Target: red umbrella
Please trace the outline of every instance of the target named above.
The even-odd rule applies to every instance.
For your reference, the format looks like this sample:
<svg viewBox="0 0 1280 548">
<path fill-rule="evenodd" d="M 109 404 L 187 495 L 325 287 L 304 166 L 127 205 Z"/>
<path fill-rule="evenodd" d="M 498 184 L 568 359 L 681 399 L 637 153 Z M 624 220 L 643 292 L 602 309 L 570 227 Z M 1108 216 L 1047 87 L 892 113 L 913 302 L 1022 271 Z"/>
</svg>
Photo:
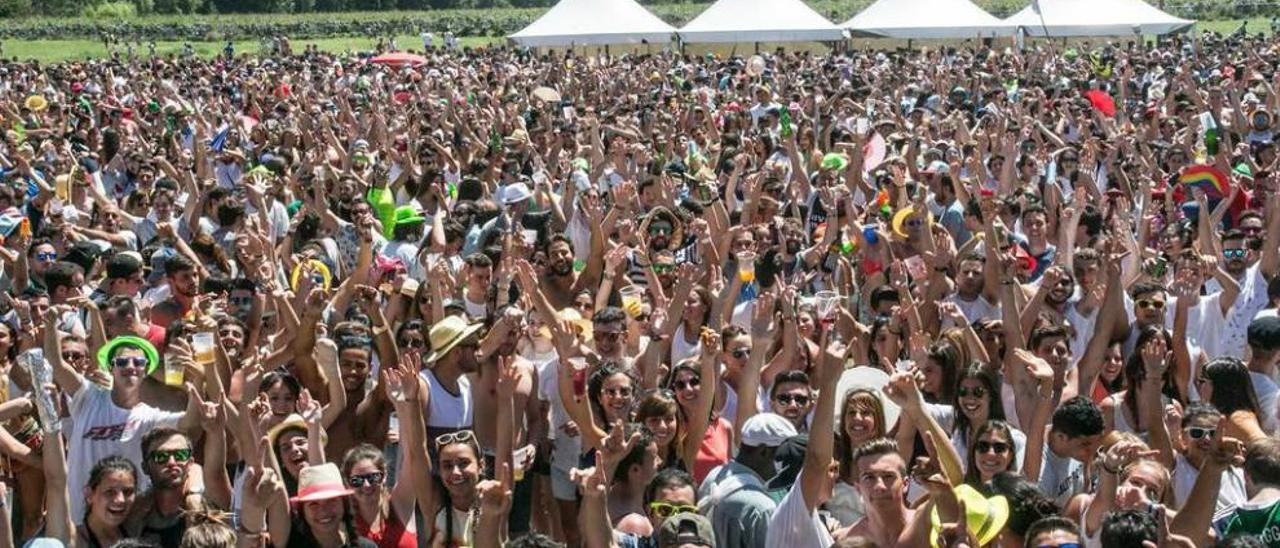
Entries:
<svg viewBox="0 0 1280 548">
<path fill-rule="evenodd" d="M 1100 90 L 1089 90 L 1084 95 L 1090 102 L 1095 109 L 1099 111 L 1107 117 L 1114 117 L 1117 111 L 1114 100 L 1110 95 Z"/>
<path fill-rule="evenodd" d="M 395 52 L 379 55 L 374 57 L 369 60 L 370 63 L 379 64 L 384 64 L 397 67 L 406 66 L 418 67 L 425 64 L 429 61 L 425 57 L 416 54 L 401 52 Z"/>
</svg>

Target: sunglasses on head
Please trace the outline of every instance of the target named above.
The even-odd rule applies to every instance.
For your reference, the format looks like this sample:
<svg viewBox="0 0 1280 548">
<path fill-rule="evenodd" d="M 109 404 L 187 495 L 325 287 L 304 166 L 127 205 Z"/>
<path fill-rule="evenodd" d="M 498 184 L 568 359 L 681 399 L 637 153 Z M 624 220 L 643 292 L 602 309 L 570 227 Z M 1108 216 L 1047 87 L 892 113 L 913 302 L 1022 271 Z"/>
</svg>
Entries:
<svg viewBox="0 0 1280 548">
<path fill-rule="evenodd" d="M 120 356 L 112 359 L 112 364 L 113 368 L 133 367 L 136 368 L 145 368 L 149 363 L 147 357 L 134 357 Z"/>
<path fill-rule="evenodd" d="M 782 405 L 789 405 L 793 404 L 803 406 L 808 405 L 810 398 L 809 396 L 797 394 L 781 394 L 776 397 L 777 402 Z"/>
<path fill-rule="evenodd" d="M 435 438 L 436 447 L 442 447 L 446 445 L 457 443 L 469 443 L 476 439 L 473 431 L 469 430 L 462 430 L 455 432 L 441 435 Z"/>
<path fill-rule="evenodd" d="M 679 505 L 656 501 L 649 503 L 649 507 L 652 512 L 659 517 L 664 518 L 680 513 L 695 513 L 699 510 L 694 506 L 678 504 Z"/>
<path fill-rule="evenodd" d="M 1150 308 L 1159 310 L 1165 308 L 1165 302 L 1160 300 L 1148 299 L 1140 299 L 1135 302 L 1139 309 L 1145 309 Z"/>
<path fill-rule="evenodd" d="M 993 452 L 996 454 L 1006 454 L 1010 449 L 1009 444 L 1004 442 L 996 442 L 980 441 L 975 444 L 975 449 L 978 454 L 984 454 L 989 452 Z"/>
<path fill-rule="evenodd" d="M 178 463 L 184 463 L 190 460 L 192 456 L 192 449 L 186 447 L 185 449 L 165 450 L 156 450 L 151 452 L 148 456 L 149 460 L 155 464 L 167 464 L 171 459 Z"/>
<path fill-rule="evenodd" d="M 351 475 L 348 481 L 349 487 L 358 488 L 369 486 L 381 485 L 385 477 L 385 474 L 381 472 L 374 472 L 372 473 L 356 475 Z"/>
<path fill-rule="evenodd" d="M 1190 438 L 1196 440 L 1207 438 L 1212 438 L 1216 433 L 1216 428 L 1189 427 L 1187 429 L 1187 433 Z"/>
<path fill-rule="evenodd" d="M 958 397 L 970 397 L 981 398 L 986 396 L 987 390 L 983 387 L 980 386 L 969 389 L 960 386 L 957 390 Z"/>
</svg>

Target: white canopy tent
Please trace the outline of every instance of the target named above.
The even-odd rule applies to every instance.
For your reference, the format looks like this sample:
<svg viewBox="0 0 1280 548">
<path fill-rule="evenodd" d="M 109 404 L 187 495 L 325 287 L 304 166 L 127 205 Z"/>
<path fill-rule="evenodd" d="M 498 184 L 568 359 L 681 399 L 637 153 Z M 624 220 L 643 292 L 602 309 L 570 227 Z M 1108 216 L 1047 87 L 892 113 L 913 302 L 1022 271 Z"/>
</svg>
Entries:
<svg viewBox="0 0 1280 548">
<path fill-rule="evenodd" d="M 1104 36 L 1122 36 L 1146 34 L 1166 34 L 1181 31 L 1193 25 L 1194 21 L 1179 18 L 1164 12 L 1142 0 L 1033 0 L 1030 5 L 1004 21 L 1020 28 L 1026 35 L 1037 37 Z"/>
<path fill-rule="evenodd" d="M 988 13 L 968 0 L 878 0 L 841 25 L 855 34 L 898 39 L 957 39 L 1000 36 L 1011 36 L 1017 28 Z"/>
<path fill-rule="evenodd" d="M 519 45 L 527 47 L 555 47 L 583 45 L 633 44 L 645 42 L 660 44 L 669 43 L 676 29 L 663 21 L 633 0 L 561 0 L 536 21 L 508 38 Z"/>
<path fill-rule="evenodd" d="M 800 0 L 718 0 L 677 32 L 685 43 L 765 42 L 814 41 L 837 41 L 845 39 L 842 30 Z"/>
</svg>

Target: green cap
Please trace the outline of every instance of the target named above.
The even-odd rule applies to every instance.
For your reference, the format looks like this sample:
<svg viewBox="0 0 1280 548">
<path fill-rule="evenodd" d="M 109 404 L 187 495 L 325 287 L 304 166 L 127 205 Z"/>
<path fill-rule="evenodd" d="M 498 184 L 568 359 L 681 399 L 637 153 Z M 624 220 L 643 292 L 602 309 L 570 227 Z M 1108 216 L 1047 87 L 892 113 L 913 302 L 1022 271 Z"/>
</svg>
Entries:
<svg viewBox="0 0 1280 548">
<path fill-rule="evenodd" d="M 111 369 L 110 358 L 120 347 L 132 347 L 141 349 L 148 361 L 146 375 L 152 374 L 160 365 L 158 352 L 152 343 L 140 337 L 134 336 L 121 336 L 113 339 L 105 344 L 99 351 L 97 357 L 100 368 L 104 371 L 110 373 Z"/>
<path fill-rule="evenodd" d="M 422 223 L 426 220 L 413 206 L 399 206 L 394 211 L 394 226 L 417 223 Z"/>
</svg>

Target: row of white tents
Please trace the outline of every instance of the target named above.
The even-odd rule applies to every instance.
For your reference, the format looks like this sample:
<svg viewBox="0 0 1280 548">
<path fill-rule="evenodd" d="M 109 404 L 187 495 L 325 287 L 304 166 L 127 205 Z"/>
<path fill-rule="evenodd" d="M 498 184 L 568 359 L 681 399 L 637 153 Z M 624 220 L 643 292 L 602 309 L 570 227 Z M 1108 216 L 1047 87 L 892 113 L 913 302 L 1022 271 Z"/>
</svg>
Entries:
<svg viewBox="0 0 1280 548">
<path fill-rule="evenodd" d="M 1032 4 L 1003 21 L 967 0 L 878 0 L 841 25 L 833 24 L 800 0 L 718 0 L 679 30 L 670 26 L 633 0 L 562 0 L 530 25 L 509 37 L 517 44 L 528 47 L 556 47 L 582 45 L 669 43 L 676 34 L 683 43 L 733 43 L 802 41 L 819 42 L 839 41 L 854 36 L 906 39 L 958 39 L 1010 36 L 1020 33 L 1036 37 L 1111 36 L 1165 34 L 1187 29 L 1195 22 L 1170 15 L 1140 0 L 1032 0 Z"/>
</svg>

